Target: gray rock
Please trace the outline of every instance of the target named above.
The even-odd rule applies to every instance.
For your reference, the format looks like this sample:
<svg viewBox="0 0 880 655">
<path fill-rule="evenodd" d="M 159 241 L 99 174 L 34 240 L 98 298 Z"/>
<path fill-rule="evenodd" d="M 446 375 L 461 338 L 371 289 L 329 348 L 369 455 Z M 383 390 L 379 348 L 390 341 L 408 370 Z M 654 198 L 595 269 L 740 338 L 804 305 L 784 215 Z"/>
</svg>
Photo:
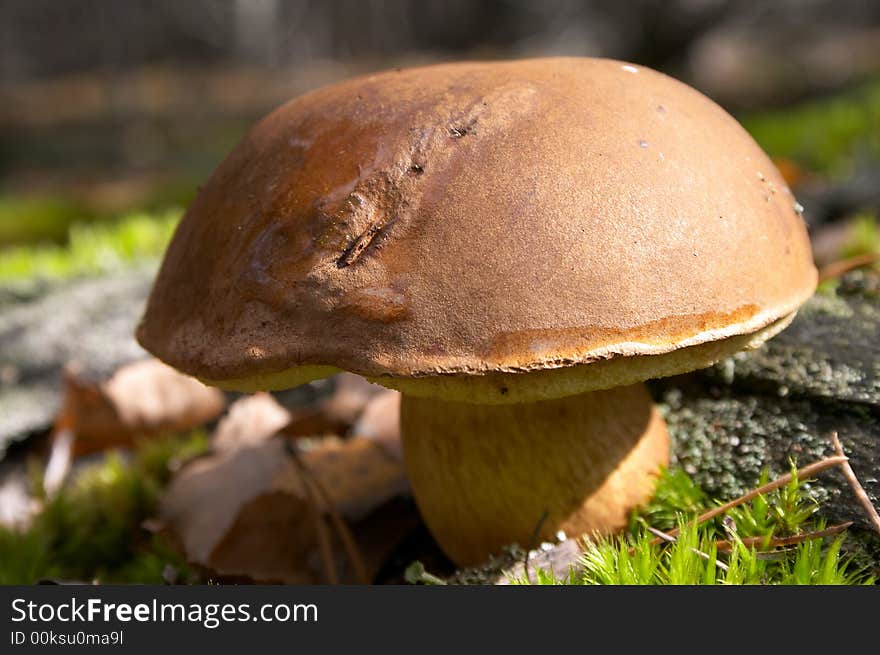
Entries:
<svg viewBox="0 0 880 655">
<path fill-rule="evenodd" d="M 50 426 L 61 400 L 63 368 L 74 361 L 82 366 L 85 375 L 107 377 L 121 365 L 146 356 L 132 336 L 155 273 L 155 264 L 103 277 L 80 279 L 37 290 L 5 290 L 0 295 L 0 457 L 12 441 Z"/>
<path fill-rule="evenodd" d="M 716 387 L 708 387 L 701 391 L 693 387 L 688 389 L 668 388 L 659 395 L 674 442 L 672 463 L 683 468 L 712 496 L 726 500 L 737 497 L 756 485 L 764 468 L 774 477 L 787 472 L 793 460 L 799 467 L 833 453 L 829 434 L 835 430 L 839 433 L 852 467 L 875 504 L 880 496 L 877 474 L 880 469 L 880 421 L 877 416 L 834 406 L 821 405 L 810 399 L 775 398 L 764 395 L 747 395 Z M 814 495 L 822 502 L 824 515 L 834 522 L 853 520 L 868 525 L 863 512 L 841 474 L 835 470 L 822 474 L 811 486 Z"/>
<path fill-rule="evenodd" d="M 663 410 L 673 438 L 673 463 L 683 467 L 708 493 L 720 499 L 731 499 L 752 488 L 765 468 L 774 476 L 787 472 L 791 460 L 801 466 L 832 453 L 830 433 L 837 430 L 855 472 L 876 506 L 880 506 L 880 301 L 880 276 L 855 271 L 844 278 L 834 294 L 818 294 L 806 304 L 790 327 L 756 351 L 738 355 L 704 371 L 653 382 L 649 385 Z M 840 472 L 829 470 L 811 485 L 814 495 L 823 502 L 823 513 L 832 521 L 854 520 L 869 525 Z"/>
<path fill-rule="evenodd" d="M 758 391 L 781 397 L 788 395 L 830 400 L 840 403 L 863 403 L 876 408 L 880 407 L 880 280 L 878 276 L 858 271 L 845 276 L 833 294 L 820 293 L 813 297 L 801 310 L 792 325 L 757 351 L 740 354 L 707 370 L 708 377 L 747 392 Z"/>
</svg>

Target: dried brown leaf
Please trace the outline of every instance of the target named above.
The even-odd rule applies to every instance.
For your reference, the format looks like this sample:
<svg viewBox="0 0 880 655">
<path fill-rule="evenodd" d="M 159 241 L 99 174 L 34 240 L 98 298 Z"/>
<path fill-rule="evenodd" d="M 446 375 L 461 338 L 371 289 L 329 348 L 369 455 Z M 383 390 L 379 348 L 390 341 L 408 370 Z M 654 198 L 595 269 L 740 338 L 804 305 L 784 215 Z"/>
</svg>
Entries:
<svg viewBox="0 0 880 655">
<path fill-rule="evenodd" d="M 218 390 L 206 386 L 194 378 L 182 374 L 155 359 L 147 359 L 122 367 L 108 381 L 96 382 L 84 379 L 74 370 L 67 370 L 65 377 L 65 397 L 56 424 L 56 433 L 67 427 L 76 435 L 75 454 L 83 454 L 112 447 L 131 445 L 135 439 L 165 432 L 177 432 L 189 430 L 215 419 L 225 408 L 225 396 Z"/>
<path fill-rule="evenodd" d="M 291 413 L 282 406 L 268 393 L 258 393 L 240 399 L 233 403 L 217 427 L 212 438 L 212 447 L 220 452 L 257 445 L 273 437 L 291 421 Z"/>
<path fill-rule="evenodd" d="M 218 453 L 190 464 L 176 477 L 163 500 L 160 515 L 165 526 L 182 545 L 189 560 L 215 572 L 219 577 L 246 578 L 261 582 L 308 583 L 328 582 L 314 522 L 314 510 L 326 516 L 328 508 L 309 494 L 301 469 L 295 464 L 284 438 L 275 438 L 255 446 Z M 411 506 L 398 500 L 407 488 L 403 466 L 382 447 L 370 440 L 356 437 L 348 440 L 326 439 L 316 447 L 299 455 L 310 475 L 321 485 L 333 506 L 348 525 L 370 577 L 375 575 L 386 556 L 419 520 Z M 340 581 L 355 582 L 353 568 L 337 535 L 333 538 L 332 555 Z"/>
<path fill-rule="evenodd" d="M 344 435 L 351 429 L 371 399 L 385 391 L 383 387 L 369 382 L 360 376 L 349 373 L 342 373 L 334 377 L 335 387 L 330 396 L 318 403 L 317 407 L 296 411 L 290 423 L 284 430 L 285 434 L 295 437 L 327 434 Z"/>
<path fill-rule="evenodd" d="M 399 460 L 402 460 L 402 450 L 400 438 L 400 392 L 386 389 L 372 397 L 366 405 L 352 429 L 354 435 L 372 440 L 382 446 Z"/>
</svg>

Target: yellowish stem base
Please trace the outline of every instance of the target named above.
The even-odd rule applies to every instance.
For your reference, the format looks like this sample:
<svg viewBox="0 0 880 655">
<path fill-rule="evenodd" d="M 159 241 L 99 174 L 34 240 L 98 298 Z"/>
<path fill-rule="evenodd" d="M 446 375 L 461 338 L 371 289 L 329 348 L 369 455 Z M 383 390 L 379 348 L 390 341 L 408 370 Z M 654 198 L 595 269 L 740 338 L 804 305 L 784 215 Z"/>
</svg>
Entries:
<svg viewBox="0 0 880 655">
<path fill-rule="evenodd" d="M 560 529 L 570 537 L 596 533 L 606 534 L 625 527 L 631 510 L 652 496 L 659 467 L 668 463 L 669 443 L 667 429 L 644 386 L 640 384 L 534 403 L 489 405 L 449 402 L 404 396 L 401 407 L 401 423 L 405 463 L 415 498 L 426 524 L 444 551 L 460 566 L 478 564 L 510 543 L 528 546 L 531 540 L 551 540 Z"/>
</svg>

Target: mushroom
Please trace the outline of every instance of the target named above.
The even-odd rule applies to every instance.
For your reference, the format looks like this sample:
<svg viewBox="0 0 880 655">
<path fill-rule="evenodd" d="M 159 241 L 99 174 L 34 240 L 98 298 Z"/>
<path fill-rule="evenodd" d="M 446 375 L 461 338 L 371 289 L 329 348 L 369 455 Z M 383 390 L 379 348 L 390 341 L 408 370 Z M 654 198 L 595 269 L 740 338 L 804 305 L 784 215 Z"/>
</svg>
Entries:
<svg viewBox="0 0 880 655">
<path fill-rule="evenodd" d="M 785 327 L 816 286 L 816 274 L 798 205 L 770 160 L 732 117 L 696 90 L 650 69 L 609 59 L 555 58 L 488 63 L 456 63 L 375 74 L 322 88 L 294 99 L 260 121 L 219 166 L 186 213 L 168 250 L 137 333 L 141 344 L 164 361 L 215 386 L 242 391 L 283 389 L 346 370 L 403 393 L 401 413 L 405 463 L 418 506 L 438 543 L 460 565 L 477 563 L 506 544 L 620 529 L 633 508 L 651 496 L 657 470 L 669 460 L 668 434 L 642 382 L 710 365 L 740 350 L 756 347 Z"/>
</svg>

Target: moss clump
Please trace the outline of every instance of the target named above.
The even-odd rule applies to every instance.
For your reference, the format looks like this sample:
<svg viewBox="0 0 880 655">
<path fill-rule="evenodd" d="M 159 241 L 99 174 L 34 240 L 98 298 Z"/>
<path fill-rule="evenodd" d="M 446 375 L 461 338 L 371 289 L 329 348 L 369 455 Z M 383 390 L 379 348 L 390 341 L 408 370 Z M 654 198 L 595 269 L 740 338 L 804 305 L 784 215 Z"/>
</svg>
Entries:
<svg viewBox="0 0 880 655">
<path fill-rule="evenodd" d="M 42 579 L 53 579 L 79 581 L 163 583 L 165 568 L 170 566 L 185 580 L 190 574 L 186 565 L 160 537 L 151 534 L 142 526 L 145 520 L 155 515 L 160 494 L 174 470 L 183 461 L 207 450 L 207 439 L 203 433 L 197 432 L 185 437 L 168 437 L 144 441 L 132 454 L 110 453 L 101 462 L 87 466 L 55 497 L 47 501 L 29 529 L 22 531 L 0 528 L 0 584 L 30 584 Z"/>
<path fill-rule="evenodd" d="M 655 498 L 633 518 L 629 531 L 623 536 L 602 539 L 590 545 L 583 555 L 578 567 L 562 578 L 544 570 L 535 571 L 538 584 L 611 585 L 661 585 L 760 584 L 779 585 L 874 584 L 875 580 L 864 568 L 854 565 L 852 558 L 844 554 L 846 533 L 835 536 L 831 541 L 817 536 L 785 547 L 772 547 L 772 538 L 805 536 L 826 528 L 824 521 L 814 518 L 819 506 L 795 475 L 787 486 L 751 501 L 700 525 L 691 523 L 706 499 L 702 491 L 680 470 L 662 476 Z M 681 531 L 674 543 L 659 542 L 648 526 L 667 532 L 675 528 Z M 720 540 L 730 545 L 723 553 L 719 547 Z"/>
<path fill-rule="evenodd" d="M 858 89 L 830 98 L 809 102 L 788 110 L 767 112 L 744 117 L 742 123 L 756 140 L 771 156 L 790 158 L 814 171 L 838 177 L 844 176 L 852 171 L 859 160 L 875 161 L 880 159 L 880 131 L 876 127 L 880 122 L 880 81 L 874 81 Z"/>
<path fill-rule="evenodd" d="M 73 221 L 85 221 L 91 214 L 82 204 L 64 196 L 21 196 L 0 194 L 0 247 L 28 241 L 61 241 L 66 237 L 69 225 Z"/>
<path fill-rule="evenodd" d="M 842 248 L 841 257 L 846 258 L 875 253 L 880 253 L 880 225 L 876 216 L 866 213 L 855 217 L 852 221 L 852 228 L 849 238 Z"/>
<path fill-rule="evenodd" d="M 49 244 L 10 247 L 0 250 L 0 282 L 38 278 L 49 279 L 62 279 L 79 275 L 109 272 L 138 261 L 159 256 L 165 249 L 180 218 L 179 209 L 157 214 L 137 213 L 126 216 L 112 223 L 76 223 L 70 229 L 68 241 L 65 245 Z"/>
</svg>

